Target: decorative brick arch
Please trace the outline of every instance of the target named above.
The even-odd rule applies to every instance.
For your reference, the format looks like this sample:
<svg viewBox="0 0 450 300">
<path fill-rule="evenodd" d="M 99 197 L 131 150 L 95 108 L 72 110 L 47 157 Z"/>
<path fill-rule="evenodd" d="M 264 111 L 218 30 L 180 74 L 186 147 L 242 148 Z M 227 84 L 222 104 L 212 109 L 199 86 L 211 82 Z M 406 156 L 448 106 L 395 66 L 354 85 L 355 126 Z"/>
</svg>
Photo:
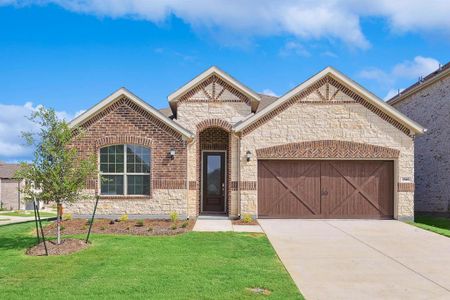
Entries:
<svg viewBox="0 0 450 300">
<path fill-rule="evenodd" d="M 347 141 L 333 140 L 321 140 L 315 141 L 300 142 L 280 145 L 256 150 L 257 158 L 263 158 L 268 159 L 273 158 L 277 159 L 281 158 L 327 158 L 350 159 L 380 158 L 385 159 L 395 159 L 399 157 L 400 150 L 398 150 L 385 147 Z"/>
<path fill-rule="evenodd" d="M 208 128 L 213 127 L 217 127 L 222 129 L 228 132 L 231 132 L 232 128 L 232 125 L 226 121 L 221 119 L 209 119 L 199 122 L 196 126 L 197 132 L 200 132 Z"/>
<path fill-rule="evenodd" d="M 132 144 L 145 146 L 151 148 L 153 147 L 153 140 L 148 138 L 135 136 L 125 135 L 119 135 L 115 136 L 106 136 L 99 139 L 95 141 L 96 149 L 99 149 L 100 147 L 117 144 Z"/>
</svg>

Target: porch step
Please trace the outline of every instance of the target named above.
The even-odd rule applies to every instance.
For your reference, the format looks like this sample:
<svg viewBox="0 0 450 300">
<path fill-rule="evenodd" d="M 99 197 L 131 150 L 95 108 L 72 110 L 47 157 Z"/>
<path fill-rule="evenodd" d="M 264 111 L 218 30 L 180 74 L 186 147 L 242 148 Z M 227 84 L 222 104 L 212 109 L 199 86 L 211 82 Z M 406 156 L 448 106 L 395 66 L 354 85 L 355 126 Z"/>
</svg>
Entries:
<svg viewBox="0 0 450 300">
<path fill-rule="evenodd" d="M 208 215 L 200 215 L 196 218 L 199 220 L 228 220 L 231 219 L 227 216 Z"/>
</svg>

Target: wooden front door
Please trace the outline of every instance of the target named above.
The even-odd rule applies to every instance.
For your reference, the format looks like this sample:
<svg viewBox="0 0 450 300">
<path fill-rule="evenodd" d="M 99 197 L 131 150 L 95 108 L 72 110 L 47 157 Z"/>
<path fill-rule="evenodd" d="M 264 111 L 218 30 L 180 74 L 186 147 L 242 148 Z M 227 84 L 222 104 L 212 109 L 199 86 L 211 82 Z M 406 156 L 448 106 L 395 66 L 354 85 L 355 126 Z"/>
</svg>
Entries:
<svg viewBox="0 0 450 300">
<path fill-rule="evenodd" d="M 386 218 L 393 218 L 393 161 L 309 161 L 263 160 L 258 162 L 258 213 L 261 218 Z"/>
<path fill-rule="evenodd" d="M 202 213 L 225 213 L 226 186 L 225 159 L 225 152 L 203 152 L 202 167 Z"/>
</svg>

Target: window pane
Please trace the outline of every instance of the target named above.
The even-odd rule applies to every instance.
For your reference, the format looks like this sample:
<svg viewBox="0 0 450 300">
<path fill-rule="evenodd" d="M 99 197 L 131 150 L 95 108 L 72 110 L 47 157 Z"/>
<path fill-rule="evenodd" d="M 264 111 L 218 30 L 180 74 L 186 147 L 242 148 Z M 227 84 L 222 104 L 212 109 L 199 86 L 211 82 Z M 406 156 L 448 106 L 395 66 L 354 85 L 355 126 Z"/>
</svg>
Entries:
<svg viewBox="0 0 450 300">
<path fill-rule="evenodd" d="M 150 173 L 150 149 L 142 146 L 134 145 L 127 145 L 127 173 Z"/>
<path fill-rule="evenodd" d="M 128 185 L 127 186 L 129 195 L 149 195 L 150 193 L 150 176 L 148 175 L 128 175 L 127 178 Z"/>
<path fill-rule="evenodd" d="M 108 195 L 123 195 L 123 176 L 119 175 L 102 175 L 101 178 L 101 194 Z"/>
</svg>

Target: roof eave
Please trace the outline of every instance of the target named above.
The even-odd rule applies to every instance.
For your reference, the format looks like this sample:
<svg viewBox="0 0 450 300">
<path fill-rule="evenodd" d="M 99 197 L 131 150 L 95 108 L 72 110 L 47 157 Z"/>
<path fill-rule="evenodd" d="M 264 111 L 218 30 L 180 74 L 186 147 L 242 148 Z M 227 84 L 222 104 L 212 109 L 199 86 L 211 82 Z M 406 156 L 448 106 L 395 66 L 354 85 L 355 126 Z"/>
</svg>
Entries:
<svg viewBox="0 0 450 300">
<path fill-rule="evenodd" d="M 167 125 L 172 129 L 178 132 L 183 136 L 188 139 L 192 139 L 195 135 L 189 131 L 165 116 L 165 115 L 145 102 L 137 96 L 125 88 L 121 88 L 110 95 L 68 123 L 70 128 L 75 128 L 80 125 L 85 121 L 97 114 L 98 112 L 112 104 L 121 97 L 125 96 L 133 101 L 145 110 Z"/>
<path fill-rule="evenodd" d="M 249 126 L 254 122 L 255 122 L 292 97 L 307 87 L 321 78 L 329 74 L 332 75 L 345 84 L 353 87 L 363 96 L 371 101 L 375 106 L 384 111 L 389 115 L 403 124 L 415 134 L 422 134 L 426 132 L 426 129 L 416 122 L 410 119 L 395 109 L 354 81 L 339 71 L 329 66 L 315 75 L 305 81 L 295 88 L 288 92 L 273 103 L 265 108 L 259 113 L 255 114 L 253 117 L 248 119 L 237 126 L 233 129 L 237 132 L 241 131 Z"/>
<path fill-rule="evenodd" d="M 196 86 L 205 79 L 214 74 L 224 79 L 229 83 L 238 88 L 239 91 L 250 98 L 252 101 L 252 109 L 256 109 L 261 99 L 259 95 L 255 92 L 228 74 L 217 67 L 213 66 L 208 69 L 199 75 L 168 96 L 168 101 L 171 108 L 175 112 L 177 105 L 178 99 L 188 91 Z"/>
</svg>

